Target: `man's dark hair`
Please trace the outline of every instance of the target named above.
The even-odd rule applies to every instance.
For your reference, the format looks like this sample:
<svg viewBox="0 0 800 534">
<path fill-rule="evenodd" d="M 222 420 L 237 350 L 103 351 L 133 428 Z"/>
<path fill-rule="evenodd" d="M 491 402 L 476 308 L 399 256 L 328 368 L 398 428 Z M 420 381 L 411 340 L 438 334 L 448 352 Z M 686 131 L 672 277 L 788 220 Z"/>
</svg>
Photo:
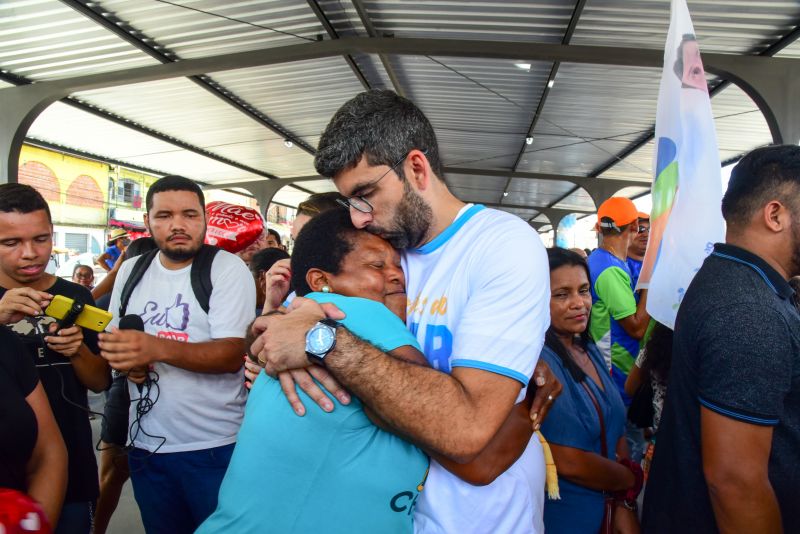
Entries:
<svg viewBox="0 0 800 534">
<path fill-rule="evenodd" d="M 336 275 L 340 270 L 341 263 L 345 256 L 353 250 L 353 242 L 359 231 L 353 225 L 348 211 L 343 208 L 328 211 L 313 218 L 302 228 L 296 240 L 291 259 L 292 284 L 298 296 L 303 296 L 312 291 L 305 278 L 310 269 L 315 268 Z"/>
<path fill-rule="evenodd" d="M 778 200 L 794 211 L 795 216 L 800 217 L 800 147 L 793 145 L 780 145 L 758 148 L 745 155 L 732 170 L 727 190 L 722 198 L 722 214 L 729 228 L 748 224 L 756 211 L 772 200 Z"/>
<path fill-rule="evenodd" d="M 620 235 L 629 229 L 631 225 L 638 225 L 638 219 L 628 224 L 620 226 L 617 226 L 618 230 L 614 228 L 600 227 L 601 234 L 604 236 L 613 236 Z M 601 222 L 613 223 L 613 219 L 609 217 L 603 217 Z"/>
<path fill-rule="evenodd" d="M 305 200 L 298 205 L 297 210 L 297 215 L 305 215 L 312 218 L 319 214 L 335 208 L 340 208 L 341 206 L 336 199 L 345 199 L 337 192 L 327 192 L 325 193 L 316 193 L 312 194 Z"/>
<path fill-rule="evenodd" d="M 170 175 L 161 178 L 152 184 L 148 190 L 146 196 L 146 209 L 148 214 L 152 207 L 154 194 L 169 191 L 187 191 L 195 193 L 198 197 L 202 209 L 205 209 L 205 201 L 203 192 L 197 183 L 185 177 L 174 175 Z"/>
<path fill-rule="evenodd" d="M 547 330 L 545 336 L 545 345 L 555 352 L 566 368 L 572 377 L 577 382 L 582 382 L 586 375 L 573 358 L 551 326 Z M 587 276 L 587 280 L 591 280 L 588 264 L 584 258 L 575 252 L 567 249 L 556 247 L 546 249 L 549 263 L 549 270 L 551 273 L 556 269 L 567 266 L 575 266 L 580 267 L 585 270 Z M 586 349 L 590 340 L 587 326 L 586 330 L 578 336 L 578 341 L 582 348 Z"/>
<path fill-rule="evenodd" d="M 52 225 L 52 218 L 47 202 L 38 191 L 29 185 L 16 183 L 7 183 L 0 185 L 0 212 L 6 213 L 15 212 L 26 214 L 41 210 L 45 210 L 48 220 Z"/>
<path fill-rule="evenodd" d="M 322 134 L 314 160 L 315 168 L 320 175 L 332 178 L 340 173 L 357 165 L 363 154 L 371 166 L 385 165 L 393 166 L 413 149 L 424 150 L 433 171 L 440 179 L 444 179 L 437 141 L 433 128 L 421 110 L 410 101 L 389 90 L 372 90 L 361 93 L 346 103 L 337 111 Z M 404 180 L 402 166 L 398 166 L 396 173 Z"/>
<path fill-rule="evenodd" d="M 272 235 L 276 240 L 278 245 L 281 245 L 281 237 L 279 233 L 276 230 L 272 229 L 267 229 L 267 231 L 268 235 Z"/>
<path fill-rule="evenodd" d="M 289 258 L 290 256 L 287 252 L 282 249 L 276 248 L 266 248 L 255 253 L 250 261 L 249 268 L 251 272 L 254 276 L 267 271 L 271 268 L 273 264 L 280 260 Z"/>
</svg>

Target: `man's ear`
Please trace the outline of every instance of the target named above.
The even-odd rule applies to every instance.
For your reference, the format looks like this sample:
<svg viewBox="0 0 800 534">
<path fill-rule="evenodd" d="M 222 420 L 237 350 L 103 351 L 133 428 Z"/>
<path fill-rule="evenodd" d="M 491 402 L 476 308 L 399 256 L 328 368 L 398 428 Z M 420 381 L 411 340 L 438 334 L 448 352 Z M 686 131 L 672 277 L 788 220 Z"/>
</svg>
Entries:
<svg viewBox="0 0 800 534">
<path fill-rule="evenodd" d="M 431 185 L 431 181 L 435 178 L 429 163 L 425 155 L 422 151 L 415 149 L 410 152 L 405 163 L 405 177 L 414 184 L 414 188 L 420 191 L 424 191 Z"/>
<path fill-rule="evenodd" d="M 325 285 L 330 287 L 329 274 L 317 268 L 311 268 L 306 275 L 306 282 L 312 291 L 316 292 L 320 292 Z"/>
<path fill-rule="evenodd" d="M 784 204 L 777 200 L 772 200 L 765 205 L 760 212 L 766 227 L 773 232 L 780 232 L 783 230 L 791 228 L 792 222 L 792 216 L 790 212 Z"/>
<path fill-rule="evenodd" d="M 146 229 L 148 233 L 150 233 L 152 237 L 152 233 L 152 232 L 149 225 L 149 218 L 148 213 L 144 213 L 143 216 L 143 221 Z"/>
</svg>

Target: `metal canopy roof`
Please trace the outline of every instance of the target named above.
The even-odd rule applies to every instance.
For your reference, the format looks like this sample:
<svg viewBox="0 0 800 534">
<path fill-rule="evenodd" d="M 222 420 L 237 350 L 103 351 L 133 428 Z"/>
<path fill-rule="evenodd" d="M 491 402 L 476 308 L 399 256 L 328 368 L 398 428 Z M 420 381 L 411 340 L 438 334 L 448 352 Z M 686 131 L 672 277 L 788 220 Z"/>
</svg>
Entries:
<svg viewBox="0 0 800 534">
<path fill-rule="evenodd" d="M 461 199 L 496 206 L 534 222 L 548 222 L 542 211 L 549 208 L 593 212 L 597 198 L 579 184 L 628 179 L 627 195 L 641 194 L 652 174 L 652 141 L 660 68 L 444 55 L 432 50 L 427 55 L 381 54 L 363 52 L 80 91 L 46 109 L 29 128 L 27 138 L 161 172 L 182 174 L 213 186 L 314 176 L 313 151 L 322 129 L 339 106 L 366 87 L 394 89 L 415 101 L 431 120 L 438 136 L 450 186 Z M 232 53 L 354 37 L 426 38 L 623 47 L 630 49 L 663 50 L 669 19 L 669 0 L 400 1 L 380 0 L 5 0 L 0 7 L 0 87 L 64 79 Z M 703 54 L 772 55 L 800 58 L 799 7 L 795 1 L 687 0 Z M 714 91 L 712 103 L 717 125 L 721 161 L 729 160 L 774 138 L 761 111 L 739 86 L 725 84 Z M 331 182 L 317 178 L 288 185 L 273 200 L 295 206 L 308 192 L 333 190 Z M 712 88 L 722 81 L 709 75 Z M 615 191 L 627 184 L 614 181 Z"/>
</svg>

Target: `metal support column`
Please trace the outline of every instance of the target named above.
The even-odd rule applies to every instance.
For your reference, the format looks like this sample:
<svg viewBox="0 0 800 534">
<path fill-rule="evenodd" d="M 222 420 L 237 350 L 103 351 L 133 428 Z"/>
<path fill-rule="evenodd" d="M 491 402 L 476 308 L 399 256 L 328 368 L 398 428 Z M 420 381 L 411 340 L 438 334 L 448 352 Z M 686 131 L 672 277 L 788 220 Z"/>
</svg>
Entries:
<svg viewBox="0 0 800 534">
<path fill-rule="evenodd" d="M 2 90 L 2 105 L 0 105 L 0 183 L 16 183 L 18 178 L 18 167 L 21 148 L 27 131 L 36 118 L 44 109 L 62 96 L 38 85 L 8 88 Z"/>
<path fill-rule="evenodd" d="M 789 62 L 784 62 L 781 69 L 771 65 L 751 65 L 735 72 L 739 79 L 739 84 L 757 104 L 764 115 L 771 132 L 775 144 L 791 144 L 796 145 L 800 140 L 800 87 L 800 59 Z"/>
</svg>

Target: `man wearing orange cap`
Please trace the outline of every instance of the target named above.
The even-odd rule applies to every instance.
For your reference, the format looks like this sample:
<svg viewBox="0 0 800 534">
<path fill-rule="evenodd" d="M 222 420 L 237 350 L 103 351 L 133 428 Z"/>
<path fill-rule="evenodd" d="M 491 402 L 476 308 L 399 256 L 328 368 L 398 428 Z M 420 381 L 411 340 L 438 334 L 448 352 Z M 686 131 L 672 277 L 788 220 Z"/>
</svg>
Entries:
<svg viewBox="0 0 800 534">
<path fill-rule="evenodd" d="M 631 273 L 632 286 L 636 288 L 638 280 L 642 267 L 644 258 L 648 243 L 650 224 L 650 216 L 648 213 L 638 212 L 638 233 L 629 246 L 627 253 L 628 254 L 627 263 Z"/>
<path fill-rule="evenodd" d="M 624 383 L 639 351 L 639 341 L 645 334 L 650 318 L 645 309 L 648 292 L 642 291 L 638 304 L 634 295 L 631 273 L 626 261 L 629 247 L 638 234 L 639 213 L 632 201 L 623 197 L 611 197 L 599 207 L 597 227 L 602 236 L 602 243 L 588 258 L 591 280 L 592 307 L 589 332 L 610 368 L 612 377 L 626 405 L 630 404 L 631 398 L 624 393 Z M 640 429 L 630 428 L 629 442 L 632 446 L 632 457 L 642 454 L 635 445 L 641 442 L 642 448 L 644 444 Z"/>
</svg>

